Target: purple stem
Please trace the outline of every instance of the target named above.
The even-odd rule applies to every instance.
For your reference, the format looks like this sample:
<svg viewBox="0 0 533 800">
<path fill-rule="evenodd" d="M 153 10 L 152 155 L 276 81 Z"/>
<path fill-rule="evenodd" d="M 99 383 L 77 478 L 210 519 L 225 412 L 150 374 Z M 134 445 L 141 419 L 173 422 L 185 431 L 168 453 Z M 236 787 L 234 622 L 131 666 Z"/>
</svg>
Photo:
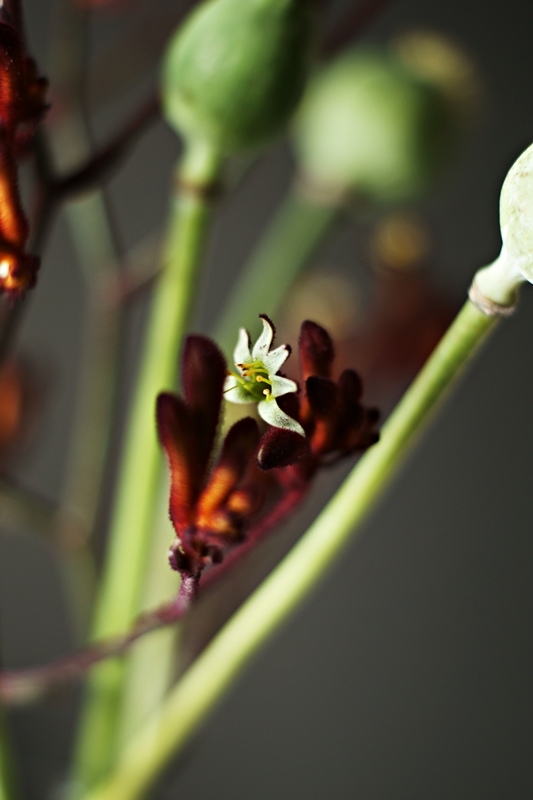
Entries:
<svg viewBox="0 0 533 800">
<path fill-rule="evenodd" d="M 104 147 L 94 153 L 87 162 L 66 176 L 52 180 L 48 188 L 55 202 L 67 196 L 71 196 L 95 187 L 108 178 L 111 171 L 119 166 L 121 161 L 125 158 L 136 139 L 157 116 L 160 108 L 159 98 L 154 94 L 148 100 Z"/>
<path fill-rule="evenodd" d="M 359 35 L 380 12 L 390 4 L 391 0 L 362 0 L 357 6 L 343 16 L 343 18 L 326 39 L 323 46 L 322 51 L 325 56 L 330 57 L 335 54 L 351 41 Z"/>
<path fill-rule="evenodd" d="M 245 542 L 227 555 L 222 563 L 206 573 L 199 590 L 200 573 L 194 576 L 183 575 L 178 595 L 171 601 L 140 616 L 126 635 L 98 642 L 72 655 L 67 656 L 43 666 L 0 672 L 0 700 L 11 705 L 22 705 L 36 701 L 58 685 L 83 677 L 86 672 L 97 663 L 105 659 L 122 655 L 138 639 L 148 633 L 178 621 L 184 616 L 193 601 L 216 583 L 257 545 L 270 531 L 273 527 L 281 523 L 301 502 L 308 488 L 308 483 L 303 481 L 291 486 L 268 513 L 251 529 Z"/>
<path fill-rule="evenodd" d="M 75 654 L 40 667 L 0 672 L 0 696 L 4 702 L 11 704 L 25 704 L 35 700 L 57 685 L 83 676 L 89 668 L 104 659 L 121 655 L 140 637 L 152 631 L 177 621 L 182 618 L 196 595 L 199 580 L 198 576 L 184 576 L 178 593 L 173 600 L 160 606 L 156 609 L 139 616 L 132 629 L 124 636 L 117 637 L 99 642 Z"/>
</svg>

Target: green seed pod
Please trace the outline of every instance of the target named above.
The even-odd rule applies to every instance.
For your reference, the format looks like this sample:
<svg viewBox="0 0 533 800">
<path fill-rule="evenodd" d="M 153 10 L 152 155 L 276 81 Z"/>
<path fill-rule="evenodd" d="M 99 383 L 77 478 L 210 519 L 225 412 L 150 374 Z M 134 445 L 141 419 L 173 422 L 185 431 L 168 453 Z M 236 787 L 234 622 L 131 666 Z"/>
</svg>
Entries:
<svg viewBox="0 0 533 800">
<path fill-rule="evenodd" d="M 500 224 L 502 240 L 501 253 L 493 263 L 477 272 L 470 293 L 471 300 L 487 314 L 502 313 L 501 308 L 509 307 L 512 312 L 517 300 L 519 286 L 526 281 L 533 283 L 533 144 L 523 152 L 510 169 L 503 184 L 500 199 Z"/>
<path fill-rule="evenodd" d="M 510 169 L 503 184 L 500 199 L 500 223 L 503 244 L 509 258 L 527 281 L 533 282 L 533 144 L 521 154 Z"/>
<path fill-rule="evenodd" d="M 415 73 L 393 53 L 374 49 L 361 49 L 343 56 L 316 76 L 305 96 L 297 121 L 295 133 L 295 145 L 304 183 L 324 194 L 341 197 L 352 192 L 379 202 L 399 200 L 413 195 L 425 187 L 433 175 L 449 144 L 453 126 L 450 118 L 449 105 L 436 85 Z"/>
<path fill-rule="evenodd" d="M 260 145 L 283 127 L 299 102 L 307 74 L 311 26 L 307 4 L 302 0 L 211 0 L 192 13 L 170 42 L 164 62 L 162 95 L 167 122 L 191 142 L 204 141 L 208 146 L 226 154 Z"/>
</svg>

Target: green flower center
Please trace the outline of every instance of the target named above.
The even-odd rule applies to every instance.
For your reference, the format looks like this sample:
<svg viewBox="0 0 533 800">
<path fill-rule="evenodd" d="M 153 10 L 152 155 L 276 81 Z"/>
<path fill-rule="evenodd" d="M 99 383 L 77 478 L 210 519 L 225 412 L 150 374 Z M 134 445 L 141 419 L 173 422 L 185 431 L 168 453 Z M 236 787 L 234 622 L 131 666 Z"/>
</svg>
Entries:
<svg viewBox="0 0 533 800">
<path fill-rule="evenodd" d="M 272 383 L 269 372 L 263 362 L 259 361 L 254 361 L 249 363 L 235 364 L 241 370 L 241 374 L 230 373 L 237 379 L 241 385 L 250 395 L 250 402 L 258 402 L 272 397 Z"/>
</svg>

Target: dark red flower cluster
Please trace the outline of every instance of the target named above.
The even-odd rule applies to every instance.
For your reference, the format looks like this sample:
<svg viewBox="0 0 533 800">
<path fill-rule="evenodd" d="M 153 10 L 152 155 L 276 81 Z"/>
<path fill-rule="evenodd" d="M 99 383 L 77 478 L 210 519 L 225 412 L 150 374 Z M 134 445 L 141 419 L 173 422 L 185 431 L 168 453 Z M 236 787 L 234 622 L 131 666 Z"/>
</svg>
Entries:
<svg viewBox="0 0 533 800">
<path fill-rule="evenodd" d="M 299 343 L 299 355 L 301 376 L 305 391 L 300 394 L 288 394 L 279 398 L 279 405 L 288 414 L 299 422 L 304 429 L 308 446 L 305 452 L 298 452 L 298 459 L 291 459 L 291 450 L 299 444 L 288 430 L 283 437 L 274 437 L 270 432 L 265 436 L 260 453 L 261 462 L 264 468 L 272 468 L 285 454 L 291 470 L 287 475 L 292 480 L 296 478 L 309 480 L 321 466 L 333 463 L 344 457 L 365 449 L 376 442 L 379 438 L 375 429 L 380 413 L 374 408 L 366 408 L 361 402 L 363 387 L 359 375 L 352 369 L 344 370 L 336 382 L 331 379 L 335 354 L 333 342 L 327 331 L 319 325 L 306 320 L 301 327 Z"/>
<path fill-rule="evenodd" d="M 219 424 L 227 369 L 224 357 L 214 342 L 204 336 L 188 336 L 185 345 L 183 359 L 184 398 L 172 393 L 161 393 L 157 400 L 157 423 L 160 440 L 167 453 L 171 476 L 170 515 L 177 537 L 169 553 L 171 568 L 194 575 L 208 562 L 220 562 L 224 549 L 240 540 L 251 517 L 261 508 L 267 494 L 267 485 L 255 460 L 260 438 L 258 423 L 252 418 L 240 419 L 226 434 L 217 461 L 210 467 Z"/>
<path fill-rule="evenodd" d="M 285 412 L 301 423 L 306 436 L 288 430 L 270 426 L 261 437 L 257 421 L 249 417 L 240 420 L 227 432 L 216 460 L 212 459 L 219 425 L 227 367 L 221 352 L 209 338 L 191 335 L 186 341 L 183 359 L 184 398 L 172 393 L 160 393 L 157 402 L 157 423 L 160 440 L 167 454 L 171 476 L 170 517 L 177 535 L 169 554 L 171 567 L 186 576 L 197 577 L 207 563 L 220 563 L 227 550 L 245 541 L 251 530 L 249 545 L 260 530 L 262 536 L 268 526 L 263 522 L 279 523 L 281 515 L 277 510 L 293 508 L 295 504 L 286 502 L 289 493 L 302 499 L 318 467 L 372 445 L 378 438 L 375 428 L 378 416 L 374 409 L 366 409 L 360 402 L 362 387 L 355 371 L 345 370 L 336 383 L 330 378 L 334 355 L 333 345 L 327 332 L 315 323 L 303 322 L 300 340 L 300 362 L 306 391 L 301 397 L 292 393 L 282 397 Z M 268 513 L 257 521 L 268 505 Z"/>
<path fill-rule="evenodd" d="M 39 76 L 35 62 L 26 55 L 23 43 L 17 30 L 8 22 L 0 19 L 0 291 L 16 297 L 34 284 L 39 262 L 36 257 L 25 253 L 29 229 L 20 199 L 17 180 L 17 161 L 24 153 L 39 121 L 46 111 L 45 95 L 48 83 L 45 79 Z"/>
</svg>

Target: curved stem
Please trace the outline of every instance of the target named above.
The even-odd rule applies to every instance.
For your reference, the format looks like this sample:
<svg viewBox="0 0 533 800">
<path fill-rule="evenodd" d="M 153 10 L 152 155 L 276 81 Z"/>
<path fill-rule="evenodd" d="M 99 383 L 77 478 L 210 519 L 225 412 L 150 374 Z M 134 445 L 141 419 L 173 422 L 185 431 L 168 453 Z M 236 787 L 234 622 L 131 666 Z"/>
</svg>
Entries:
<svg viewBox="0 0 533 800">
<path fill-rule="evenodd" d="M 276 526 L 285 520 L 301 502 L 308 488 L 307 483 L 289 490 L 271 510 L 250 530 L 248 539 L 234 551 L 228 555 L 220 565 L 206 574 L 199 591 L 200 580 L 181 582 L 173 600 L 162 602 L 139 615 L 127 633 L 93 643 L 81 650 L 52 662 L 39 666 L 0 672 L 0 699 L 10 705 L 25 705 L 40 699 L 52 690 L 63 683 L 83 677 L 87 671 L 103 660 L 126 653 L 132 645 L 147 634 L 159 631 L 182 619 L 192 600 L 206 592 L 221 579 Z M 159 676 L 153 668 L 156 662 L 160 672 L 161 666 L 154 658 L 162 653 L 165 660 L 169 657 L 163 644 L 149 651 L 153 657 L 147 675 L 157 683 L 164 681 L 165 675 Z M 141 698 L 144 704 L 149 707 L 152 694 L 150 690 L 147 697 Z M 179 578 L 167 568 L 167 573 L 174 577 L 172 588 Z M 137 700 L 144 687 L 139 681 Z M 164 694 L 156 691 L 160 698 Z M 152 703 L 152 709 L 158 704 Z"/>
<path fill-rule="evenodd" d="M 198 581 L 183 581 L 175 598 L 140 616 L 126 635 L 97 642 L 83 650 L 39 667 L 32 667 L 20 670 L 6 671 L 0 673 L 0 698 L 9 705 L 25 705 L 40 699 L 51 690 L 64 683 L 84 676 L 90 668 L 100 661 L 125 653 L 139 638 L 179 621 L 184 616 L 196 594 Z"/>
<path fill-rule="evenodd" d="M 484 316 L 468 301 L 419 375 L 383 428 L 381 441 L 364 455 L 335 495 L 295 547 L 228 623 L 194 663 L 170 695 L 161 712 L 154 715 L 125 750 L 108 780 L 85 796 L 83 800 L 134 800 L 142 796 L 161 768 L 190 738 L 201 722 L 258 648 L 268 639 L 323 576 L 325 570 L 341 550 L 357 525 L 363 520 L 401 462 L 413 441 L 449 388 L 496 323 L 496 318 Z"/>
<path fill-rule="evenodd" d="M 127 631 L 137 612 L 151 530 L 161 462 L 154 421 L 155 398 L 160 390 L 174 386 L 180 347 L 198 277 L 198 269 L 209 215 L 208 190 L 218 176 L 219 160 L 215 153 L 204 153 L 200 159 L 194 151 L 178 173 L 186 188 L 179 189 L 173 201 L 163 271 L 155 290 L 137 385 L 129 417 L 111 534 L 93 630 L 94 639 L 113 636 Z M 124 673 L 122 663 L 115 661 L 98 667 L 91 677 L 82 718 L 75 767 L 75 784 L 87 787 L 102 777 L 113 761 L 118 716 Z"/>
<path fill-rule="evenodd" d="M 232 354 L 239 327 L 245 327 L 253 334 L 258 325 L 258 316 L 261 312 L 274 317 L 292 283 L 335 220 L 338 210 L 336 206 L 317 205 L 303 196 L 295 187 L 284 200 L 274 219 L 242 273 L 234 290 L 215 327 L 213 336 L 226 354 Z"/>
</svg>

